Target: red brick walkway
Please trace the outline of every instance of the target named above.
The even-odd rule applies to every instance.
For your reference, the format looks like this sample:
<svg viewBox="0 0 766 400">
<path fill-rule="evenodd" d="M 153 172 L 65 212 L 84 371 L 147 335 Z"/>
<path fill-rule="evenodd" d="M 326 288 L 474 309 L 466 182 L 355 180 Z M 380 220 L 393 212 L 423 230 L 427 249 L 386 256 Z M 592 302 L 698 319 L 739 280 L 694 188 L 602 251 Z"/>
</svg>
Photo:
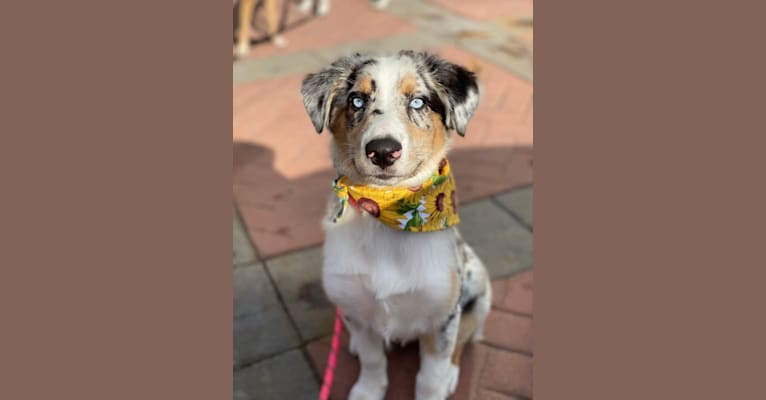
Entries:
<svg viewBox="0 0 766 400">
<path fill-rule="evenodd" d="M 482 342 L 466 347 L 461 360 L 461 370 L 459 386 L 452 400 L 489 400 L 532 399 L 532 327 L 533 271 L 527 271 L 506 279 L 493 281 L 493 308 L 488 317 Z M 386 400 L 414 399 L 415 377 L 419 366 L 418 347 L 416 343 L 403 347 L 394 347 L 389 353 L 389 387 Z M 358 360 L 347 351 L 348 337 L 344 331 L 342 347 L 339 356 L 331 399 L 340 400 L 345 399 L 359 372 Z M 308 344 L 308 351 L 317 370 L 324 371 L 330 341 L 329 337 Z"/>
</svg>

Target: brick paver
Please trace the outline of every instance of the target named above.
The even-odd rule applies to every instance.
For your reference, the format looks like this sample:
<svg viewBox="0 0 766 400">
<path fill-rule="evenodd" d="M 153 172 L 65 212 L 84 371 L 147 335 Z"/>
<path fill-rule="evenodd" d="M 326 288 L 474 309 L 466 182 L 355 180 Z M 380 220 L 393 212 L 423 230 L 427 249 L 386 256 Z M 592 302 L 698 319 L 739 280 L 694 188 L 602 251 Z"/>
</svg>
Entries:
<svg viewBox="0 0 766 400">
<path fill-rule="evenodd" d="M 251 366 L 235 371 L 233 382 L 233 400 L 316 400 L 319 389 L 317 379 L 308 363 L 300 350 L 292 350 Z"/>
<path fill-rule="evenodd" d="M 237 267 L 233 270 L 233 313 L 234 367 L 238 368 L 298 346 L 300 342 L 298 337 L 279 301 L 276 293 L 267 276 L 261 263 Z"/>
<path fill-rule="evenodd" d="M 484 262 L 493 278 L 500 278 L 532 267 L 533 239 L 531 232 L 490 199 L 486 199 L 461 206 L 459 210 L 461 221 L 459 228 L 466 241 L 471 245 Z"/>
<path fill-rule="evenodd" d="M 233 265 L 241 265 L 251 263 L 257 260 L 257 256 L 254 249 L 248 240 L 250 240 L 243 225 L 235 204 L 233 212 L 233 233 L 232 237 L 233 245 Z"/>
<path fill-rule="evenodd" d="M 506 311 L 526 315 L 532 315 L 533 306 L 531 293 L 532 289 L 532 272 L 528 271 L 517 274 L 508 279 L 493 281 L 493 306 Z"/>
<path fill-rule="evenodd" d="M 321 278 L 322 253 L 320 247 L 315 247 L 271 259 L 267 263 L 269 271 L 274 278 L 275 283 L 284 303 L 296 325 L 303 341 L 312 340 L 328 334 L 332 331 L 335 312 L 335 308 L 328 300 L 322 287 Z"/>
<path fill-rule="evenodd" d="M 533 199 L 532 188 L 531 186 L 527 188 L 523 188 L 504 194 L 497 196 L 498 203 L 499 203 L 510 212 L 525 225 L 529 227 L 533 226 Z"/>
</svg>

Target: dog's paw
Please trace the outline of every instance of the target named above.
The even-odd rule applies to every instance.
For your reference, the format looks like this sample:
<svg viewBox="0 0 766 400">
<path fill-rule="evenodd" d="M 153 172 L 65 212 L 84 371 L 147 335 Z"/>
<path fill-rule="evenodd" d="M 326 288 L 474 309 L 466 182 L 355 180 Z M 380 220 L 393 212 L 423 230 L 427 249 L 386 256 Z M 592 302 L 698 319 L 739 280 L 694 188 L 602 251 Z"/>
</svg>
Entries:
<svg viewBox="0 0 766 400">
<path fill-rule="evenodd" d="M 328 0 L 319 0 L 319 4 L 317 5 L 316 14 L 318 16 L 324 16 L 328 14 L 330 10 L 330 1 Z"/>
<path fill-rule="evenodd" d="M 239 59 L 240 58 L 247 56 L 249 52 L 249 44 L 247 43 L 241 43 L 243 44 L 238 44 L 236 48 L 236 55 Z"/>
<path fill-rule="evenodd" d="M 387 7 L 389 5 L 390 1 L 391 0 L 373 0 L 372 2 L 374 7 L 378 9 L 383 9 Z"/>
<path fill-rule="evenodd" d="M 312 10 L 313 6 L 313 0 L 302 0 L 299 4 L 297 8 L 298 12 L 303 13 L 303 14 L 308 13 Z"/>
<path fill-rule="evenodd" d="M 455 391 L 457 387 L 459 379 L 459 367 L 451 364 L 448 367 L 437 375 L 427 375 L 419 373 L 416 379 L 416 400 L 444 400 L 450 397 Z"/>
<path fill-rule="evenodd" d="M 376 384 L 366 381 L 362 381 L 360 380 L 355 383 L 350 392 L 348 399 L 351 400 L 383 400 L 385 396 L 387 385 L 384 381 Z"/>
<path fill-rule="evenodd" d="M 271 43 L 275 46 L 280 48 L 285 47 L 288 45 L 287 40 L 281 35 L 278 34 L 271 37 Z"/>
</svg>

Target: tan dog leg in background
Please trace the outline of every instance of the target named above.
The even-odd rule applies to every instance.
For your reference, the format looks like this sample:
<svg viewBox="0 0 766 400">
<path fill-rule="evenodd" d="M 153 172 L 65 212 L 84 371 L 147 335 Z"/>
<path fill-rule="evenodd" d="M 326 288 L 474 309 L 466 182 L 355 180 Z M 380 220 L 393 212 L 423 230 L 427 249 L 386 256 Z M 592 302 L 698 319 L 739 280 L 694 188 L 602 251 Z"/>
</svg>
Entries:
<svg viewBox="0 0 766 400">
<path fill-rule="evenodd" d="M 250 42 L 251 26 L 256 0 L 241 0 L 239 7 L 239 20 L 236 54 L 240 57 L 247 55 L 249 51 Z"/>
<path fill-rule="evenodd" d="M 279 16 L 277 5 L 277 0 L 265 0 L 265 9 L 267 24 L 267 34 L 273 44 L 278 47 L 282 47 L 286 46 L 287 42 L 278 32 Z"/>
<path fill-rule="evenodd" d="M 255 6 L 257 0 L 241 0 L 239 10 L 239 22 L 236 53 L 238 57 L 243 57 L 247 55 L 250 47 L 251 26 L 253 19 Z M 277 6 L 277 0 L 265 0 L 264 4 L 267 27 L 267 34 L 273 44 L 279 47 L 284 47 L 287 43 L 285 39 L 278 33 L 279 13 Z"/>
</svg>

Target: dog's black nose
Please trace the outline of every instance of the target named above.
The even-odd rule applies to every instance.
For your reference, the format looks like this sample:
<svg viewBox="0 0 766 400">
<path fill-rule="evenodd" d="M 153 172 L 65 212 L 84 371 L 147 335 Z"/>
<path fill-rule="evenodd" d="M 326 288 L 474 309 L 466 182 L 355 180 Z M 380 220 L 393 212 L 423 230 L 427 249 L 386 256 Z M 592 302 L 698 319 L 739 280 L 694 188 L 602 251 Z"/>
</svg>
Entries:
<svg viewBox="0 0 766 400">
<path fill-rule="evenodd" d="M 372 163 L 382 168 L 385 168 L 393 164 L 401 155 L 401 144 L 397 141 L 391 138 L 384 138 L 382 139 L 378 139 L 368 142 L 365 147 L 366 154 Z"/>
</svg>

